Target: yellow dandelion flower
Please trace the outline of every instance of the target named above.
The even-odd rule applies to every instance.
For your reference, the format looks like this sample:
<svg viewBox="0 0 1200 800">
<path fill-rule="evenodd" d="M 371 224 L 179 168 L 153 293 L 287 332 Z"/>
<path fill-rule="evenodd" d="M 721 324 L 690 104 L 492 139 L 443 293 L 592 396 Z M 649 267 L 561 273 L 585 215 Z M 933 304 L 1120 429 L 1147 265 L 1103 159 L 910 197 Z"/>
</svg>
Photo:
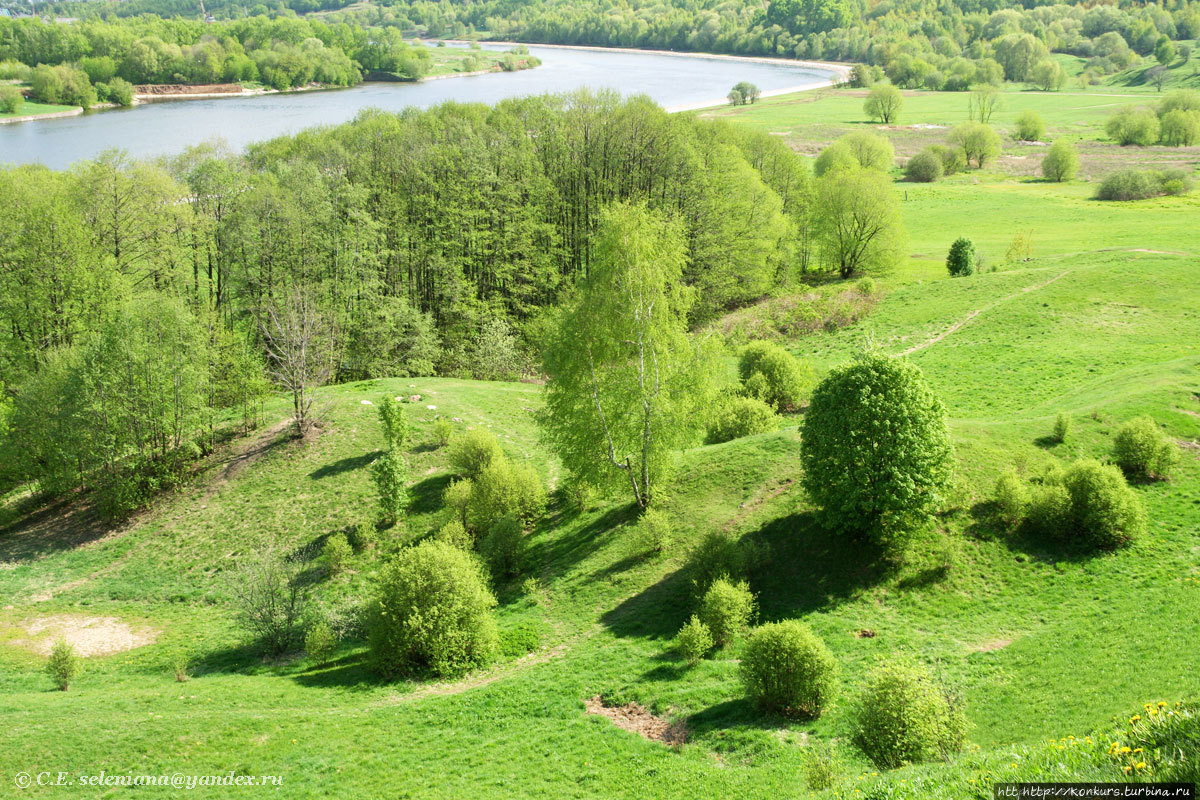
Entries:
<svg viewBox="0 0 1200 800">
<path fill-rule="evenodd" d="M 1135 769 L 1139 769 L 1140 770 L 1145 768 L 1146 766 L 1145 762 L 1138 762 L 1138 763 L 1134 765 Z"/>
</svg>

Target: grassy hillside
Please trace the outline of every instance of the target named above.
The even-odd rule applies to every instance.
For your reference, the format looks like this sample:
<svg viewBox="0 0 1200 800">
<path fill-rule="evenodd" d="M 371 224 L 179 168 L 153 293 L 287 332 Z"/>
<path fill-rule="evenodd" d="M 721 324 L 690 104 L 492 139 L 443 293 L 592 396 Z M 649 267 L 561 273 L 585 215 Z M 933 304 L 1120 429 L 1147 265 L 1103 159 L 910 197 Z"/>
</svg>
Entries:
<svg viewBox="0 0 1200 800">
<path fill-rule="evenodd" d="M 432 441 L 434 416 L 453 418 L 456 428 L 490 427 L 513 458 L 529 461 L 554 486 L 559 468 L 538 442 L 539 386 L 436 379 L 380 380 L 323 389 L 324 425 L 309 443 L 285 438 L 283 398 L 269 403 L 263 428 L 233 442 L 191 485 L 118 530 L 99 525 L 83 504 L 34 510 L 23 496 L 6 499 L 0 547 L 0 772 L 151 773 L 283 775 L 278 797 L 591 797 L 804 796 L 808 754 L 834 749 L 842 781 L 824 796 L 854 797 L 859 787 L 886 785 L 875 797 L 990 797 L 986 782 L 1008 776 L 1119 780 L 1119 764 L 1089 760 L 1059 738 L 1100 733 L 1145 702 L 1200 697 L 1195 645 L 1200 636 L 1200 319 L 1194 300 L 1200 268 L 1194 237 L 1198 200 L 1186 197 L 1131 204 L 1091 202 L 1088 184 L 1048 185 L 1003 174 L 973 174 L 909 189 L 903 206 L 912 259 L 880 282 L 875 309 L 854 325 L 786 341 L 821 373 L 870 345 L 919 364 L 949 407 L 959 473 L 951 507 L 903 565 L 889 570 L 818 528 L 799 486 L 798 417 L 777 432 L 682 452 L 668 505 L 677 536 L 665 557 L 640 553 L 621 497 L 574 514 L 558 503 L 532 536 L 525 576 L 497 589 L 506 655 L 495 667 L 457 681 L 384 683 L 369 668 L 363 643 L 350 640 L 323 669 L 302 656 L 265 661 L 234 623 L 227 580 L 231 569 L 271 547 L 297 554 L 319 602 L 337 608 L 365 596 L 381 558 L 358 554 L 345 575 L 327 578 L 315 557 L 324 538 L 374 514 L 368 466 L 382 446 L 374 403 L 385 395 L 422 397 L 406 407 L 416 432 L 409 455 L 414 510 L 405 530 L 387 533 L 384 551 L 429 534 L 447 518 L 438 498 L 450 479 L 444 451 Z M 718 528 L 747 539 L 762 556 L 751 577 L 763 621 L 800 617 L 822 636 L 844 667 L 845 696 L 816 723 L 762 717 L 742 698 L 735 645 L 688 670 L 669 644 L 693 608 L 683 565 L 693 543 Z M 990 521 L 986 500 L 999 471 L 1013 463 L 1027 475 L 1056 460 L 1108 455 L 1116 426 L 1143 412 L 1155 417 L 1187 450 L 1173 481 L 1136 486 L 1150 514 L 1150 534 L 1127 551 L 1086 557 L 1000 532 Z M 949 764 L 911 767 L 881 776 L 848 745 L 848 709 L 864 674 L 878 658 L 902 653 L 919 656 L 965 699 L 972 727 L 968 749 Z M 52 633 L 30 631 L 47 622 L 77 627 L 125 624 L 136 648 L 90 658 L 70 692 L 52 692 L 36 650 Z M 848 126 L 862 99 L 833 94 L 817 102 L 769 100 L 739 116 L 794 136 L 809 122 Z M 585 712 L 585 700 L 600 695 L 611 705 L 634 701 L 687 731 L 688 744 L 672 749 Z M 952 238 L 971 234 L 993 270 L 952 281 L 940 264 Z M 947 107 L 918 108 L 958 95 L 911 98 L 903 122 L 952 122 Z M 1003 254 L 1016 229 L 1033 230 L 1034 258 L 1005 264 Z M 1076 428 L 1065 445 L 1047 441 L 1056 414 L 1071 412 Z M 193 680 L 176 684 L 170 665 L 180 650 L 191 655 Z M 31 788 L 28 797 L 77 797 L 78 787 Z M 531 631 L 538 637 L 533 651 L 517 646 Z M 261 788 L 224 790 L 248 798 Z M 126 796 L 114 787 L 90 796 Z"/>
</svg>

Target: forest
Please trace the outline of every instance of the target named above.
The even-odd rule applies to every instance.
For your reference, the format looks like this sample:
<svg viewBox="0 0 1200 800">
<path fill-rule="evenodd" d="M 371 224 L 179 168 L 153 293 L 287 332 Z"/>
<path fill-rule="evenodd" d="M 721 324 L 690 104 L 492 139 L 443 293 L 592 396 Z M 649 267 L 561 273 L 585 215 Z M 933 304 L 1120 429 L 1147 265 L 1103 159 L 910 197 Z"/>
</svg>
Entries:
<svg viewBox="0 0 1200 800">
<path fill-rule="evenodd" d="M 898 228 L 892 190 L 881 180 L 863 177 L 871 198 L 812 177 L 805 161 L 771 135 L 686 116 L 671 116 L 647 99 L 585 93 L 505 101 L 495 106 L 448 104 L 426 111 L 364 112 L 355 122 L 253 145 L 243 157 L 203 146 L 161 163 L 135 161 L 117 152 L 61 173 L 29 165 L 0 171 L 0 378 L 11 400 L 6 446 L 26 449 L 27 458 L 5 458 L 7 482 L 35 479 L 51 494 L 80 486 L 101 487 L 116 516 L 129 511 L 214 442 L 218 418 L 235 412 L 250 420 L 265 388 L 273 328 L 302 297 L 306 321 L 320 329 L 327 353 L 312 367 L 334 382 L 397 375 L 440 375 L 512 380 L 525 373 L 546 332 L 550 311 L 590 269 L 597 214 L 612 201 L 640 201 L 678 222 L 687 248 L 683 280 L 696 295 L 688 320 L 693 327 L 804 278 L 887 268 L 896 251 L 866 238 L 847 264 L 845 236 L 828 221 L 864 212 L 889 231 Z M 813 217 L 813 196 L 822 193 L 844 211 Z"/>
<path fill-rule="evenodd" d="M 1174 44 L 1200 36 L 1200 4 L 1192 0 L 1170 0 L 1161 4 L 1118 3 L 1091 6 L 1081 3 L 1025 4 L 998 2 L 887 0 L 869 7 L 860 0 L 775 0 L 769 3 L 734 0 L 715 6 L 679 0 L 668 5 L 638 1 L 614 8 L 605 4 L 542 0 L 520 3 L 502 0 L 450 4 L 420 1 L 364 4 L 320 4 L 326 20 L 361 27 L 393 29 L 434 38 L 476 35 L 503 41 L 631 47 L 857 62 L 874 69 L 860 71 L 859 80 L 868 82 L 883 72 L 894 83 L 905 88 L 958 91 L 979 83 L 1032 80 L 1040 70 L 1046 80 L 1060 88 L 1067 78 L 1052 54 L 1061 53 L 1088 59 L 1080 80 L 1091 85 L 1130 66 L 1139 56 L 1156 55 L 1164 67 L 1179 57 L 1190 58 L 1190 46 Z M 84 3 L 58 4 L 62 12 L 85 16 L 151 13 L 193 15 L 186 3 L 166 3 L 161 0 L 137 0 L 120 4 Z M 292 14 L 318 10 L 312 3 L 302 0 L 292 4 L 253 7 L 251 14 Z M 217 6 L 217 12 L 234 17 L 241 12 L 234 6 Z"/>
</svg>

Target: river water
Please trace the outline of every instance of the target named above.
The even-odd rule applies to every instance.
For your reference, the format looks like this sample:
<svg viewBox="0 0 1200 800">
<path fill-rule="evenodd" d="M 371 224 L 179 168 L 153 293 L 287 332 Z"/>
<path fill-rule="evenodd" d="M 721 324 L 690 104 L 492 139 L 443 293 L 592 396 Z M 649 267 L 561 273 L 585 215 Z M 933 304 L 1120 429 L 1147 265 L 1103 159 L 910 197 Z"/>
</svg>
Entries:
<svg viewBox="0 0 1200 800">
<path fill-rule="evenodd" d="M 733 84 L 744 80 L 755 84 L 767 94 L 822 85 L 829 81 L 831 72 L 792 64 L 625 51 L 530 46 L 530 51 L 542 60 L 542 66 L 532 70 L 433 80 L 421 83 L 367 83 L 347 89 L 203 100 L 160 101 L 126 109 L 95 112 L 73 117 L 0 125 L 0 164 L 42 163 L 53 168 L 64 168 L 78 160 L 91 158 L 108 148 L 122 148 L 139 157 L 178 153 L 187 146 L 221 138 L 234 148 L 314 126 L 346 122 L 366 107 L 397 110 L 410 106 L 427 107 L 447 100 L 490 103 L 509 97 L 568 91 L 584 87 L 615 89 L 625 94 L 646 94 L 665 107 L 674 109 L 699 107 L 720 102 Z"/>
</svg>

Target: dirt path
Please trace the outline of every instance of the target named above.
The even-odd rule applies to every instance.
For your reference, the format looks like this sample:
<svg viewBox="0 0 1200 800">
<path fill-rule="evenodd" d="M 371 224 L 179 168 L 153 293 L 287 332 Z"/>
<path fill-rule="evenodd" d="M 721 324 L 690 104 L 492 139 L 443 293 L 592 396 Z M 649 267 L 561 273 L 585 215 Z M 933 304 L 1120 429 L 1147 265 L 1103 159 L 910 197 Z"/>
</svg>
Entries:
<svg viewBox="0 0 1200 800">
<path fill-rule="evenodd" d="M 943 332 L 921 343 L 902 351 L 899 355 L 906 356 L 936 344 L 960 329 L 982 313 L 1010 300 L 1043 288 L 1069 274 L 1071 270 L 1066 270 L 1054 277 L 1039 284 L 1022 288 L 1021 290 L 968 313 L 965 317 L 953 324 Z"/>
<path fill-rule="evenodd" d="M 293 424 L 291 419 L 285 419 L 262 431 L 257 438 L 236 448 L 231 448 L 228 460 L 220 473 L 211 480 L 205 494 L 205 498 L 211 497 L 214 493 L 248 466 L 264 456 L 275 445 L 280 434 Z"/>
</svg>

